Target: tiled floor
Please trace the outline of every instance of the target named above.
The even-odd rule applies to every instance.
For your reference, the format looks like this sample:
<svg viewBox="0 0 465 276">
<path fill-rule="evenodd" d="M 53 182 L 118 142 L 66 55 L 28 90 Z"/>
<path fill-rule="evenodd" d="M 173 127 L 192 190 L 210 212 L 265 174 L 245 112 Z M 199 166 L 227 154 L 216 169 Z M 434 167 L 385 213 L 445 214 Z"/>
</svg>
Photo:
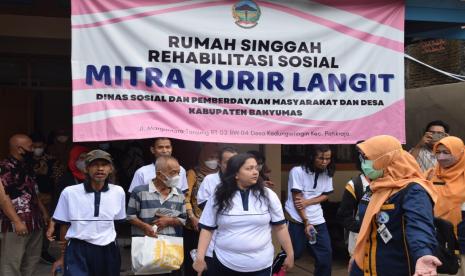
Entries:
<svg viewBox="0 0 465 276">
<path fill-rule="evenodd" d="M 291 271 L 286 274 L 289 276 L 304 276 L 313 275 L 313 259 L 307 254 L 297 261 L 296 261 L 295 266 Z M 122 258 L 123 262 L 122 267 L 123 273 L 122 271 L 121 275 L 133 275 L 130 271 L 130 247 L 122 247 L 130 241 L 128 240 L 122 240 L 120 242 Z M 346 266 L 346 261 L 337 259 L 333 261 L 333 276 L 338 276 L 347 275 Z M 40 263 L 36 272 L 34 276 L 51 276 L 51 265 L 47 265 Z M 51 248 L 52 254 L 58 254 L 58 248 L 52 243 Z"/>
</svg>

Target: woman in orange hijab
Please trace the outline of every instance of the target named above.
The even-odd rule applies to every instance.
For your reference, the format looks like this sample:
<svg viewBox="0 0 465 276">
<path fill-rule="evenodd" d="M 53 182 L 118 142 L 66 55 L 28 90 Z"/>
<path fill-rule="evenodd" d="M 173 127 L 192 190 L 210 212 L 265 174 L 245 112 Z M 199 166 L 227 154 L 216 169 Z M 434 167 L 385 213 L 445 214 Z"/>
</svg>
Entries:
<svg viewBox="0 0 465 276">
<path fill-rule="evenodd" d="M 438 193 L 438 201 L 435 206 L 434 210 L 436 216 L 452 222 L 455 228 L 462 219 L 461 216 L 461 206 L 465 201 L 465 168 L 464 145 L 463 141 L 457 137 L 450 136 L 442 139 L 434 145 L 433 150 L 436 156 L 438 162 L 428 175 L 429 177 L 435 185 Z"/>
<path fill-rule="evenodd" d="M 436 200 L 436 196 L 433 184 L 424 178 L 416 161 L 409 153 L 403 150 L 399 141 L 392 136 L 383 135 L 373 137 L 358 145 L 363 173 L 372 180 L 369 186 L 370 190 L 362 198 L 359 208 L 359 218 L 363 219 L 353 257 L 349 266 L 350 275 L 413 275 L 436 275 L 436 267 L 442 263 L 432 255 L 437 245 L 434 234 L 433 215 L 433 205 Z"/>
<path fill-rule="evenodd" d="M 462 265 L 465 260 L 465 248 L 464 239 L 465 241 L 464 225 L 462 215 L 462 206 L 465 201 L 465 167 L 464 144 L 460 138 L 451 136 L 442 139 L 434 145 L 433 150 L 436 156 L 437 164 L 428 174 L 436 188 L 438 195 L 438 200 L 434 208 L 435 217 L 436 216 L 449 221 L 454 225 L 455 232 L 458 236 L 460 243 L 460 250 L 462 261 Z M 465 269 L 462 267 L 457 275 L 465 275 Z"/>
</svg>

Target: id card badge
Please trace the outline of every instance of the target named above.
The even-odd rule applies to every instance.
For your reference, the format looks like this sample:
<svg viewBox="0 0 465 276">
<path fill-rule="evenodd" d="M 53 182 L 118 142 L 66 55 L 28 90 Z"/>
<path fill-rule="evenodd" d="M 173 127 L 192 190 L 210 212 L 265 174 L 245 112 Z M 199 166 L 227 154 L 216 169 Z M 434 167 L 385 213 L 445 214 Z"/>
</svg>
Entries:
<svg viewBox="0 0 465 276">
<path fill-rule="evenodd" d="M 386 226 L 385 224 L 380 224 L 379 229 L 378 227 L 377 231 L 379 234 L 384 243 L 387 244 L 392 238 L 392 236 L 390 232 Z"/>
</svg>

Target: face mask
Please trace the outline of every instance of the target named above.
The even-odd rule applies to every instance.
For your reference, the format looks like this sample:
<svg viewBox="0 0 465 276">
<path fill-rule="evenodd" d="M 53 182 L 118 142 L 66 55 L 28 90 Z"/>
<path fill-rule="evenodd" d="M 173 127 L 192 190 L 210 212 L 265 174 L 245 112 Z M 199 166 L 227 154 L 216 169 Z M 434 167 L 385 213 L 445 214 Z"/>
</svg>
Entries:
<svg viewBox="0 0 465 276">
<path fill-rule="evenodd" d="M 437 156 L 437 161 L 441 167 L 446 168 L 453 166 L 456 162 L 456 161 L 455 157 L 451 154 L 446 154 L 442 153 L 438 155 Z"/>
<path fill-rule="evenodd" d="M 369 179 L 374 180 L 378 178 L 383 176 L 383 170 L 377 170 L 373 168 L 373 160 L 364 160 L 361 165 L 362 170 L 365 176 L 367 176 Z"/>
<path fill-rule="evenodd" d="M 108 143 L 100 143 L 98 147 L 102 150 L 108 150 L 110 148 L 110 144 Z"/>
<path fill-rule="evenodd" d="M 33 157 L 34 155 L 33 151 L 28 151 L 23 148 L 22 148 L 24 152 L 22 153 L 21 154 L 22 157 L 24 162 L 29 163 L 33 163 L 34 161 Z"/>
<path fill-rule="evenodd" d="M 166 176 L 165 175 L 166 179 L 164 182 L 167 187 L 173 188 L 177 187 L 179 182 L 180 182 L 180 177 L 181 176 L 178 175 L 171 177 Z"/>
<path fill-rule="evenodd" d="M 218 166 L 218 161 L 216 160 L 209 160 L 204 162 L 207 167 L 213 170 L 214 168 L 215 170 Z"/>
<path fill-rule="evenodd" d="M 257 170 L 260 172 L 263 168 L 263 164 L 259 164 L 258 166 L 257 164 Z"/>
<path fill-rule="evenodd" d="M 64 143 L 68 141 L 68 136 L 61 136 L 63 135 L 57 137 L 57 141 L 61 143 Z"/>
<path fill-rule="evenodd" d="M 85 161 L 83 160 L 77 160 L 75 163 L 76 167 L 82 172 L 85 172 L 86 164 L 85 166 Z"/>
<path fill-rule="evenodd" d="M 35 148 L 34 151 L 34 155 L 37 157 L 42 156 L 43 152 L 44 152 L 44 148 Z"/>
</svg>

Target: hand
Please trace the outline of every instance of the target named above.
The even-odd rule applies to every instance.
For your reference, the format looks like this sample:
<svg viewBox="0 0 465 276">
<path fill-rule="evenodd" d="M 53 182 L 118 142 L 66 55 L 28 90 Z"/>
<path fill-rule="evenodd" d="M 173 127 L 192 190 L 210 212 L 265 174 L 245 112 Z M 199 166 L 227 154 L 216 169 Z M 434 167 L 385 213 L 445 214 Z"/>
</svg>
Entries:
<svg viewBox="0 0 465 276">
<path fill-rule="evenodd" d="M 39 162 L 34 168 L 35 173 L 41 175 L 47 175 L 48 170 L 48 166 L 46 162 L 42 161 L 39 161 Z"/>
<path fill-rule="evenodd" d="M 148 224 L 145 224 L 143 230 L 145 235 L 150 237 L 157 238 L 157 234 L 155 230 L 153 229 L 152 225 Z"/>
<path fill-rule="evenodd" d="M 24 236 L 28 234 L 28 230 L 25 224 L 21 221 L 15 221 L 14 223 L 13 221 L 15 232 L 18 236 Z"/>
<path fill-rule="evenodd" d="M 46 236 L 49 241 L 54 241 L 55 239 L 54 233 L 55 227 L 55 223 L 52 219 L 49 224 L 46 232 Z"/>
<path fill-rule="evenodd" d="M 198 232 L 199 231 L 198 222 L 199 224 L 199 219 L 194 215 L 193 215 L 189 218 L 191 222 L 193 227 L 194 227 L 194 230 Z"/>
<path fill-rule="evenodd" d="M 351 257 L 348 264 L 348 271 L 349 275 L 352 269 L 352 265 L 353 266 L 355 259 L 354 261 L 354 257 Z"/>
<path fill-rule="evenodd" d="M 305 225 L 305 231 L 304 229 L 305 235 L 308 237 L 306 238 L 310 238 L 310 230 L 315 228 L 314 227 L 313 225 L 308 223 L 308 224 Z"/>
<path fill-rule="evenodd" d="M 432 139 L 432 133 L 430 132 L 425 132 L 424 136 L 422 138 L 418 144 L 417 146 L 422 147 L 426 145 L 430 144 L 430 143 Z"/>
<path fill-rule="evenodd" d="M 436 270 L 438 266 L 442 265 L 442 264 L 438 258 L 434 256 L 430 255 L 426 255 L 419 258 L 416 263 L 414 276 L 433 276 L 437 275 L 437 270 Z"/>
<path fill-rule="evenodd" d="M 293 268 L 294 264 L 294 256 L 290 256 L 288 255 L 284 261 L 282 267 L 283 270 L 287 272 Z"/>
<path fill-rule="evenodd" d="M 157 213 L 157 215 L 159 218 L 151 222 L 156 225 L 157 225 L 158 229 L 157 231 L 163 230 L 162 229 L 167 227 L 173 225 L 173 218 L 168 216 L 162 215 L 158 215 Z"/>
<path fill-rule="evenodd" d="M 298 210 L 301 210 L 308 206 L 308 205 L 305 199 L 301 197 L 297 197 L 294 202 L 295 204 L 295 208 L 296 206 Z"/>
<path fill-rule="evenodd" d="M 264 181 L 264 185 L 269 188 L 273 188 L 275 184 L 270 180 L 266 180 L 268 181 Z"/>
<path fill-rule="evenodd" d="M 63 256 L 59 256 L 61 257 L 59 258 L 53 263 L 51 272 L 52 274 L 50 275 L 54 276 L 55 274 L 56 269 L 59 267 L 62 267 L 60 268 L 64 269 L 64 258 Z"/>
<path fill-rule="evenodd" d="M 193 263 L 193 267 L 195 271 L 197 271 L 198 274 L 196 275 L 201 276 L 203 271 L 207 270 L 207 266 L 205 260 L 203 259 L 197 258 L 195 262 Z"/>
</svg>

